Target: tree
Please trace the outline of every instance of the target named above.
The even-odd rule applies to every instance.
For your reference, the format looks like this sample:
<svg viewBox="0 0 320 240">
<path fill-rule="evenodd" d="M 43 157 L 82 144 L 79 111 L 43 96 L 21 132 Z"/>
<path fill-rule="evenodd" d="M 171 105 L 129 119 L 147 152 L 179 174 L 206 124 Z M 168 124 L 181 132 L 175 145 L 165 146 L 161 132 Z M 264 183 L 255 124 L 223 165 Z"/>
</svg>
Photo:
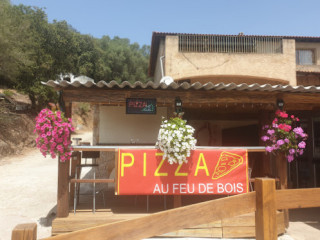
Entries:
<svg viewBox="0 0 320 240">
<path fill-rule="evenodd" d="M 50 32 L 50 26 L 48 23 L 47 17 L 45 13 L 42 9 L 21 5 L 12 7 L 23 17 L 24 21 L 28 23 L 27 31 L 24 35 L 25 43 L 25 49 L 27 50 L 20 49 L 20 51 L 24 51 L 28 53 L 29 64 L 20 69 L 19 75 L 17 77 L 16 88 L 28 94 L 32 103 L 32 107 L 37 110 L 45 106 L 49 102 L 55 100 L 57 97 L 53 90 L 45 87 L 41 83 L 41 81 L 46 81 L 50 78 L 55 78 L 55 73 L 53 67 L 54 59 L 49 51 L 50 45 L 48 41 L 48 36 Z"/>
<path fill-rule="evenodd" d="M 26 42 L 24 36 L 27 34 L 28 22 L 25 22 L 23 15 L 19 13 L 16 8 L 13 8 L 8 0 L 0 0 L 0 79 L 1 83 L 6 85 L 13 86 L 16 81 L 16 77 L 18 76 L 21 69 L 30 64 L 28 57 L 28 53 L 22 50 L 26 50 Z"/>
<path fill-rule="evenodd" d="M 145 81 L 150 80 L 147 76 L 147 71 L 150 46 L 142 46 L 142 48 L 136 43 L 130 44 L 130 39 L 115 37 L 112 39 L 107 36 L 103 36 L 100 40 L 89 35 L 85 35 L 81 34 L 74 29 L 65 21 L 56 21 L 49 23 L 45 12 L 39 8 L 22 5 L 17 6 L 11 5 L 9 0 L 0 0 L 0 79 L 2 83 L 8 86 L 12 86 L 28 94 L 32 102 L 33 108 L 39 109 L 46 105 L 49 101 L 56 101 L 57 97 L 56 93 L 50 88 L 44 87 L 41 82 L 45 82 L 50 79 L 57 79 L 58 75 L 72 73 L 75 75 L 85 75 L 98 81 L 103 80 L 109 81 L 114 80 L 119 82 L 128 81 L 132 83 L 136 81 Z"/>
<path fill-rule="evenodd" d="M 98 40 L 98 45 L 102 52 L 102 56 L 103 62 L 106 67 L 105 71 L 103 73 L 103 79 L 109 81 L 114 80 L 119 82 L 126 81 L 132 82 L 139 81 L 145 82 L 145 81 L 149 80 L 147 76 L 148 60 L 149 56 L 148 51 L 148 47 L 145 46 L 141 49 L 138 43 L 130 44 L 129 39 L 122 39 L 118 37 L 111 39 L 107 36 L 103 36 L 102 39 Z"/>
</svg>

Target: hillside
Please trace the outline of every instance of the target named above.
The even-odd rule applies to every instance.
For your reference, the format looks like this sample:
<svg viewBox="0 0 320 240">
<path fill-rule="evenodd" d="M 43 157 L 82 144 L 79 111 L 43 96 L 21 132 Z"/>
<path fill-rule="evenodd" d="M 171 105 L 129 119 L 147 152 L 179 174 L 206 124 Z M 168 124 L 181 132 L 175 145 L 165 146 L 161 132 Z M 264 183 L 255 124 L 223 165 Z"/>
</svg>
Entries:
<svg viewBox="0 0 320 240">
<path fill-rule="evenodd" d="M 0 157 L 21 152 L 23 148 L 30 147 L 35 147 L 35 135 L 33 134 L 34 124 L 34 118 L 35 116 L 30 113 L 28 109 L 31 103 L 28 97 L 14 90 L 7 90 L 0 89 Z"/>
<path fill-rule="evenodd" d="M 24 148 L 31 147 L 35 147 L 35 134 L 33 134 L 34 124 L 34 116 L 29 114 L 21 114 L 9 113 L 3 114 L 2 112 L 2 116 L 5 117 L 5 120 L 0 121 L 0 158 L 7 155 L 20 153 Z"/>
<path fill-rule="evenodd" d="M 17 105 L 26 104 L 27 106 L 30 102 L 27 96 L 12 90 L 4 90 L 0 89 L 0 158 L 6 156 L 13 154 L 19 154 L 24 148 L 35 148 L 36 144 L 35 143 L 36 136 L 33 132 L 35 125 L 35 119 L 36 115 L 31 113 L 31 112 L 28 108 L 22 111 L 16 111 Z M 92 127 L 92 115 L 90 105 L 86 103 L 75 103 L 73 106 L 73 123 L 77 132 L 91 131 Z"/>
</svg>

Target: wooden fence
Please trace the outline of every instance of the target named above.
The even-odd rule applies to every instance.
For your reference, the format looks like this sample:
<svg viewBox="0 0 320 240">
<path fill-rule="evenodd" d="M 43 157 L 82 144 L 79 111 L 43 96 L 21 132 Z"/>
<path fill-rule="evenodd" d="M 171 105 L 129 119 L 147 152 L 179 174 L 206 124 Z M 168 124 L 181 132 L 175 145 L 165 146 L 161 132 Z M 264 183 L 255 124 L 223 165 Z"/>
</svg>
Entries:
<svg viewBox="0 0 320 240">
<path fill-rule="evenodd" d="M 255 180 L 255 192 L 248 193 L 220 199 L 205 202 L 178 208 L 157 213 L 147 216 L 131 220 L 102 225 L 82 230 L 47 238 L 49 240 L 79 239 L 77 240 L 93 239 L 97 240 L 104 239 L 110 240 L 125 239 L 141 239 L 164 234 L 170 232 L 189 227 L 236 216 L 256 211 L 256 240 L 272 240 L 277 239 L 276 209 L 283 209 L 315 207 L 320 207 L 320 188 L 285 190 L 275 190 L 275 179 L 261 178 Z M 24 231 L 21 231 L 22 225 L 18 225 L 12 232 L 12 240 L 22 239 L 27 240 L 35 239 L 37 237 L 29 233 L 37 232 L 28 230 L 32 225 L 25 225 Z"/>
</svg>

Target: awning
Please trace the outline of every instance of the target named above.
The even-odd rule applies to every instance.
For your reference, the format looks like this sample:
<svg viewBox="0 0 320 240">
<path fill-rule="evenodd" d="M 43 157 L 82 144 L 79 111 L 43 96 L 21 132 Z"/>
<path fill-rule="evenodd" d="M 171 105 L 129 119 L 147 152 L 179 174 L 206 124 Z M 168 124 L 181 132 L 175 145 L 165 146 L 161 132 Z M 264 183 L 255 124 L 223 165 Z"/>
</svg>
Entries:
<svg viewBox="0 0 320 240">
<path fill-rule="evenodd" d="M 78 81 L 70 82 L 65 80 L 57 81 L 50 80 L 47 82 L 42 82 L 44 85 L 55 88 L 59 89 L 82 88 L 89 88 L 112 89 L 154 89 L 161 90 L 159 89 L 168 90 L 172 89 L 177 90 L 197 90 L 232 91 L 230 90 L 239 91 L 249 91 L 272 92 L 281 92 L 304 93 L 320 93 L 320 86 L 301 86 L 282 85 L 260 84 L 256 83 L 252 84 L 241 83 L 243 84 L 229 83 L 208 83 L 202 84 L 198 82 L 190 84 L 186 82 L 182 83 L 178 83 L 174 82 L 168 85 L 164 83 L 157 84 L 151 81 L 145 83 L 139 82 L 132 83 L 125 81 L 121 83 L 114 81 L 107 82 L 105 81 L 100 81 L 96 83 L 89 81 L 85 83 L 81 83 Z"/>
</svg>

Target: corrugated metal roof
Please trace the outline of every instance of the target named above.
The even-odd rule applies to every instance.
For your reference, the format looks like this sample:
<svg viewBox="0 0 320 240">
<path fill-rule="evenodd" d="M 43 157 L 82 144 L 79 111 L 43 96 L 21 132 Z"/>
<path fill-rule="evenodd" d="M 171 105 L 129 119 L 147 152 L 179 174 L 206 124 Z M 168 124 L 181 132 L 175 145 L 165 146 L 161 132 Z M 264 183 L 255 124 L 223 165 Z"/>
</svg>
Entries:
<svg viewBox="0 0 320 240">
<path fill-rule="evenodd" d="M 236 34 L 208 34 L 190 33 L 182 33 L 164 32 L 155 32 L 157 31 L 153 32 L 153 35 L 161 36 L 172 35 L 189 35 L 208 36 L 232 36 L 237 37 L 235 36 L 252 37 L 276 37 L 280 38 L 302 40 L 302 39 L 307 40 L 316 40 L 320 41 L 320 36 L 295 36 L 277 35 L 250 35 L 242 34 L 244 35 Z"/>
<path fill-rule="evenodd" d="M 232 91 L 230 90 L 239 91 L 256 91 L 275 92 L 273 91 L 282 92 L 309 93 L 320 93 L 320 87 L 314 86 L 301 86 L 281 85 L 259 84 L 258 83 L 250 84 L 249 85 L 245 83 L 240 84 L 230 83 L 210 83 L 202 84 L 198 82 L 192 84 L 185 82 L 181 84 L 174 82 L 169 85 L 167 85 L 164 83 L 157 84 L 151 81 L 145 83 L 139 82 L 132 83 L 125 81 L 121 83 L 114 81 L 109 82 L 101 81 L 94 83 L 93 82 L 81 83 L 77 81 L 71 83 L 65 80 L 61 81 L 56 81 L 50 80 L 47 82 L 42 82 L 42 84 L 55 88 L 78 88 L 82 87 L 89 88 L 97 88 L 120 89 L 159 89 L 168 90 L 172 89 L 179 90 L 199 90 Z"/>
</svg>

